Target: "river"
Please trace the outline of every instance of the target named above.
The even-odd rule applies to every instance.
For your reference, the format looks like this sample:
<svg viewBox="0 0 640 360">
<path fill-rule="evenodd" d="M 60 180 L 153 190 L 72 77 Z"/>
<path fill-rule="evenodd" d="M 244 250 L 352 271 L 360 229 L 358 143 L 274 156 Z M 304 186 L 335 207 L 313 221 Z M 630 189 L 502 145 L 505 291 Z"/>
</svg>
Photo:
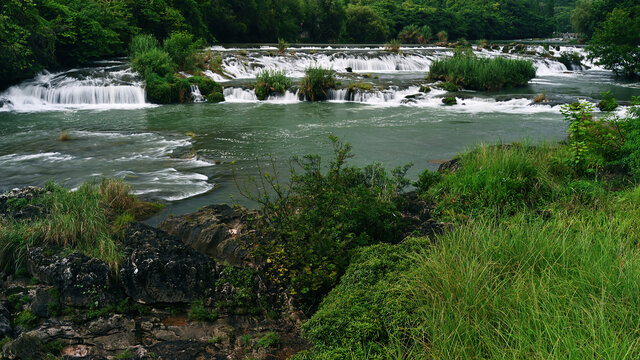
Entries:
<svg viewBox="0 0 640 360">
<path fill-rule="evenodd" d="M 274 158 L 282 179 L 288 176 L 288 158 L 308 154 L 319 154 L 328 159 L 331 153 L 329 135 L 333 134 L 352 144 L 355 166 L 378 162 L 389 168 L 409 163 L 415 164 L 409 174 L 413 178 L 426 167 L 433 169 L 442 161 L 481 142 L 556 141 L 564 138 L 566 126 L 559 111 L 560 104 L 580 100 L 597 102 L 601 92 L 610 90 L 617 99 L 626 100 L 640 94 L 640 84 L 618 80 L 610 72 L 588 63 L 589 68 L 569 70 L 559 62 L 536 55 L 506 55 L 499 50 L 475 52 L 480 56 L 526 57 L 534 62 L 538 74 L 527 87 L 496 92 L 459 92 L 458 105 L 444 106 L 440 100 L 446 91 L 437 89 L 415 98 L 433 59 L 451 55 L 451 49 L 432 47 L 406 47 L 401 55 L 385 52 L 381 47 L 335 47 L 294 46 L 284 55 L 275 54 L 275 48 L 264 46 L 238 48 L 217 46 L 210 49 L 213 55 L 221 55 L 226 78 L 212 72 L 206 73 L 224 86 L 226 102 L 158 106 L 147 103 L 141 81 L 129 68 L 125 58 L 98 62 L 89 67 L 56 73 L 42 73 L 35 78 L 10 88 L 0 96 L 0 191 L 27 185 L 43 185 L 49 178 L 72 188 L 85 181 L 105 177 L 124 178 L 142 198 L 165 202 L 167 207 L 152 223 L 170 214 L 182 214 L 212 203 L 251 204 L 238 193 L 236 182 L 243 184 L 267 164 L 266 153 Z M 259 103 L 249 87 L 257 72 L 264 68 L 282 69 L 297 82 L 306 67 L 313 64 L 335 69 L 343 88 L 355 81 L 370 82 L 381 90 L 347 96 L 345 89 L 332 91 L 328 102 L 312 103 L 298 101 L 295 91 Z M 550 103 L 532 104 L 532 98 L 544 92 Z M 583 48 L 563 47 L 559 50 L 583 52 Z M 60 141 L 63 131 L 71 140 Z M 533 50 L 542 51 L 541 47 L 531 46 Z"/>
</svg>

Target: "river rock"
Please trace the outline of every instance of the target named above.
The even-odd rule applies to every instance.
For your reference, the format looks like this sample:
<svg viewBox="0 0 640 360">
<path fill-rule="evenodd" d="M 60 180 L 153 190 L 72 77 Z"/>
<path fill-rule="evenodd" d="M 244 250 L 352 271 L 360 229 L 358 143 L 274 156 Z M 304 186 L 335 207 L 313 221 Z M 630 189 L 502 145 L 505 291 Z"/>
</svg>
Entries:
<svg viewBox="0 0 640 360">
<path fill-rule="evenodd" d="M 243 208 L 233 208 L 227 205 L 212 205 L 204 208 L 195 213 L 179 216 L 169 217 L 157 226 L 170 234 L 177 237 L 189 246 L 200 252 L 210 256 L 221 262 L 236 265 L 244 265 L 247 261 L 246 240 L 255 234 L 249 224 L 248 220 L 257 217 L 256 213 Z"/>
<path fill-rule="evenodd" d="M 111 271 L 108 265 L 103 261 L 89 257 L 79 252 L 75 252 L 63 257 L 56 254 L 51 254 L 52 249 L 35 248 L 28 253 L 27 260 L 30 273 L 37 279 L 58 289 L 60 296 L 60 302 L 65 305 L 77 307 L 96 306 L 105 306 L 115 303 L 123 298 L 111 275 Z"/>
<path fill-rule="evenodd" d="M 12 329 L 10 323 L 10 314 L 9 312 L 4 305 L 0 304 L 0 339 L 5 338 L 3 337 L 8 336 L 12 333 Z"/>
<path fill-rule="evenodd" d="M 209 298 L 215 296 L 215 285 L 220 269 L 214 261 L 205 255 L 185 245 L 178 239 L 161 230 L 139 223 L 132 223 L 125 229 L 125 259 L 119 273 L 120 282 L 126 294 L 136 301 L 149 304 L 160 303 L 186 303 L 199 299 Z"/>
<path fill-rule="evenodd" d="M 3 194 L 0 194 L 0 217 L 7 217 L 15 219 L 26 219 L 41 216 L 45 211 L 45 206 L 28 204 L 27 202 L 44 192 L 44 189 L 34 186 L 30 186 L 20 189 L 14 189 Z"/>
</svg>

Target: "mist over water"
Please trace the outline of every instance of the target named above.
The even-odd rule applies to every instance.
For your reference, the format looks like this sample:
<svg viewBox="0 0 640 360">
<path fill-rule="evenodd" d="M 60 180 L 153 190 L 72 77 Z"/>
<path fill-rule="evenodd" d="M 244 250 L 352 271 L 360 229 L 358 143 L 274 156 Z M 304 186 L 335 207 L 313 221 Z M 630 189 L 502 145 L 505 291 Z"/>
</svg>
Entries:
<svg viewBox="0 0 640 360">
<path fill-rule="evenodd" d="M 264 154 L 272 154 L 284 179 L 288 176 L 288 160 L 291 156 L 312 153 L 329 158 L 331 149 L 327 135 L 333 134 L 353 144 L 356 165 L 380 162 L 389 168 L 412 162 L 414 166 L 410 174 L 413 178 L 426 167 L 435 169 L 440 162 L 480 142 L 555 141 L 564 137 L 565 125 L 559 112 L 560 104 L 578 100 L 597 101 L 601 92 L 610 90 L 617 99 L 626 100 L 640 93 L 640 84 L 620 81 L 609 72 L 588 63 L 589 69 L 569 70 L 561 63 L 538 56 L 516 56 L 532 59 L 538 74 L 527 87 L 496 92 L 458 92 L 458 105 L 447 107 L 440 100 L 447 92 L 435 88 L 425 95 L 418 91 L 434 58 L 453 55 L 450 49 L 431 47 L 406 47 L 401 55 L 389 53 L 378 47 L 331 48 L 306 46 L 292 48 L 293 54 L 277 55 L 270 46 L 247 49 L 214 47 L 211 52 L 222 56 L 224 74 L 205 72 L 224 86 L 225 102 L 158 106 L 147 103 L 141 79 L 121 60 L 99 63 L 92 67 L 56 73 L 43 73 L 0 94 L 0 191 L 27 185 L 41 185 L 50 178 L 72 187 L 88 180 L 114 176 L 125 179 L 140 196 L 170 204 L 164 214 L 189 212 L 207 204 L 225 202 L 249 203 L 238 195 L 236 184 L 258 174 L 258 167 L 265 164 Z M 250 86 L 258 72 L 264 69 L 283 69 L 296 83 L 310 65 L 332 68 L 338 72 L 339 89 L 330 90 L 328 102 L 308 103 L 300 101 L 296 89 L 260 102 Z M 370 82 L 375 87 L 373 92 L 349 92 L 345 89 L 353 82 Z M 532 104 L 533 97 L 544 92 L 550 103 Z M 515 56 L 487 50 L 478 52 L 478 56 Z M 582 52 L 581 48 L 562 47 L 560 51 L 573 51 Z M 72 140 L 59 141 L 62 131 Z M 196 86 L 191 93 L 200 94 Z"/>
</svg>

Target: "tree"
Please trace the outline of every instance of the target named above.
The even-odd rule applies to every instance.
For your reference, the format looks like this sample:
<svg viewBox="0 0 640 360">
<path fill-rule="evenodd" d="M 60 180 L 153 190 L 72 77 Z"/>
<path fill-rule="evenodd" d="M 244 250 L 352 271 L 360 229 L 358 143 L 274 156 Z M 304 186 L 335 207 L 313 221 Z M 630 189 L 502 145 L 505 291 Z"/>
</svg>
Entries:
<svg viewBox="0 0 640 360">
<path fill-rule="evenodd" d="M 389 28 L 385 21 L 380 17 L 370 8 L 366 6 L 350 5 L 346 10 L 345 33 L 340 37 L 344 39 L 357 42 L 368 42 L 366 43 L 378 42 L 386 40 L 389 34 Z"/>
<path fill-rule="evenodd" d="M 591 43 L 587 49 L 589 52 L 589 58 L 597 61 L 597 64 L 602 65 L 606 68 L 624 76 L 637 76 L 640 71 L 640 6 L 636 6 L 630 9 L 615 9 L 609 14 L 604 22 L 595 32 Z"/>
</svg>

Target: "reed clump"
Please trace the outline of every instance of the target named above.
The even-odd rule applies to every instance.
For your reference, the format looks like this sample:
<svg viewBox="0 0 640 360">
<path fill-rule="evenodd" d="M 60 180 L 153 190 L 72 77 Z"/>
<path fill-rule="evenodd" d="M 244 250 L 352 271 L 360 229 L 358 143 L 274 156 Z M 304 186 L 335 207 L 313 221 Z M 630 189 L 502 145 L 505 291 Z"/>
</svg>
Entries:
<svg viewBox="0 0 640 360">
<path fill-rule="evenodd" d="M 431 66 L 428 77 L 429 79 L 440 80 L 456 84 L 466 89 L 483 91 L 490 90 L 498 90 L 503 88 L 525 86 L 530 80 L 536 76 L 536 71 L 531 61 L 526 60 L 508 59 L 502 57 L 488 58 L 479 58 L 470 51 L 464 52 L 457 52 L 453 57 L 434 61 Z"/>
<path fill-rule="evenodd" d="M 284 94 L 291 86 L 291 80 L 286 75 L 285 70 L 263 70 L 256 77 L 255 91 L 256 95 L 259 100 L 266 100 L 269 95 L 278 94 Z"/>
</svg>

